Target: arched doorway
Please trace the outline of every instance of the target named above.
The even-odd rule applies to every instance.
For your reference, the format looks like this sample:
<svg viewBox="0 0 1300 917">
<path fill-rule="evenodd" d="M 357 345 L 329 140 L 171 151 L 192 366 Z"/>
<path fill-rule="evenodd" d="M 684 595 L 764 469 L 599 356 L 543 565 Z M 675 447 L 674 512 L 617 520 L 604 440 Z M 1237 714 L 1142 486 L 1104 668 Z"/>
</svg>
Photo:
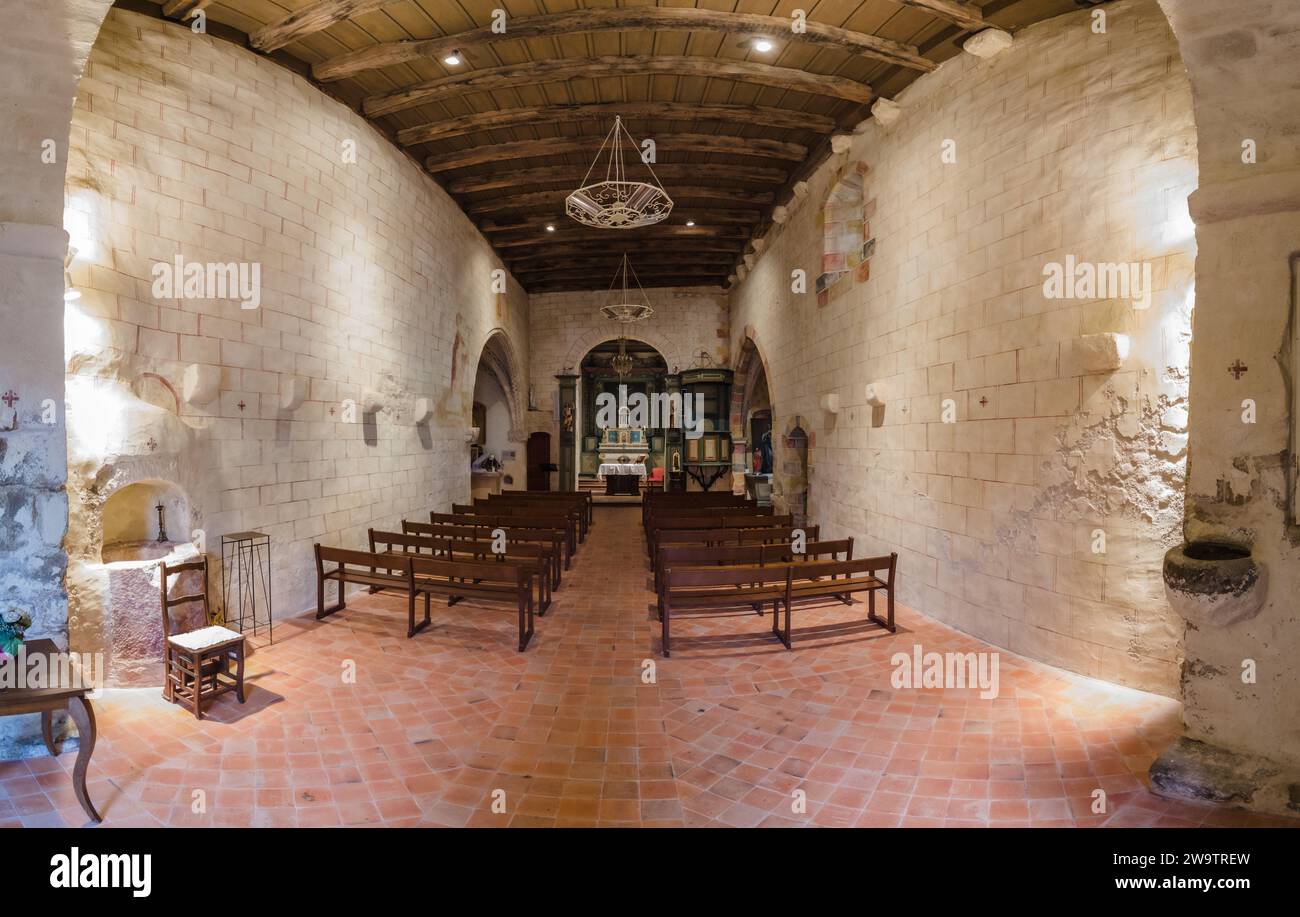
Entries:
<svg viewBox="0 0 1300 917">
<path fill-rule="evenodd" d="M 809 437 L 797 418 L 795 425 L 785 436 L 781 456 L 781 472 L 779 476 L 782 495 L 776 498 L 778 511 L 791 514 L 795 525 L 804 525 L 807 517 L 809 484 L 808 469 Z"/>
<path fill-rule="evenodd" d="M 741 346 L 733 383 L 733 399 L 731 423 L 733 440 L 733 490 L 742 490 L 762 504 L 772 503 L 774 477 L 775 443 L 773 439 L 773 409 L 766 367 L 753 338 L 747 334 Z"/>
<path fill-rule="evenodd" d="M 498 330 L 489 335 L 483 347 L 475 373 L 470 425 L 475 431 L 470 443 L 471 491 L 474 496 L 514 489 L 524 489 L 528 475 L 516 366 L 513 351 L 504 333 Z"/>
<path fill-rule="evenodd" d="M 578 489 L 605 492 L 606 485 L 600 466 L 621 465 L 644 466 L 646 478 L 639 483 L 661 479 L 666 468 L 667 432 L 671 418 L 663 415 L 654 397 L 668 392 L 668 364 L 663 354 L 651 344 L 636 339 L 615 337 L 596 344 L 583 355 L 578 367 L 578 411 L 575 453 L 577 458 L 575 471 Z"/>
</svg>

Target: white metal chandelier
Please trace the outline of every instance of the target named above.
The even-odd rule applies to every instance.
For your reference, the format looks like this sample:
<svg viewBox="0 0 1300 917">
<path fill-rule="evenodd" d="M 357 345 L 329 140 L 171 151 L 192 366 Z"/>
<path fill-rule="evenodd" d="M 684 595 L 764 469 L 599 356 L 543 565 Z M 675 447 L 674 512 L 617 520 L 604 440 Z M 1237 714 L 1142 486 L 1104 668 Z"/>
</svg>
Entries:
<svg viewBox="0 0 1300 917">
<path fill-rule="evenodd" d="M 650 166 L 637 154 L 652 182 L 630 180 L 624 161 L 624 137 L 633 151 L 640 149 L 617 116 L 613 127 L 605 139 L 580 187 L 566 197 L 566 213 L 578 222 L 595 228 L 610 229 L 628 229 L 646 226 L 663 221 L 670 213 L 674 204 L 662 187 Z M 591 178 L 603 163 L 604 178 L 593 182 Z"/>
<path fill-rule="evenodd" d="M 654 313 L 625 252 L 619 268 L 610 284 L 610 292 L 614 291 L 617 284 L 621 286 L 618 294 L 611 295 L 611 302 L 601 307 L 601 312 L 606 318 L 618 322 L 624 326 L 649 318 Z M 626 336 L 620 327 L 619 338 L 619 351 L 610 361 L 611 368 L 621 378 L 630 375 L 635 365 L 634 359 L 626 351 Z M 629 274 L 640 300 L 634 301 L 629 283 Z"/>
</svg>

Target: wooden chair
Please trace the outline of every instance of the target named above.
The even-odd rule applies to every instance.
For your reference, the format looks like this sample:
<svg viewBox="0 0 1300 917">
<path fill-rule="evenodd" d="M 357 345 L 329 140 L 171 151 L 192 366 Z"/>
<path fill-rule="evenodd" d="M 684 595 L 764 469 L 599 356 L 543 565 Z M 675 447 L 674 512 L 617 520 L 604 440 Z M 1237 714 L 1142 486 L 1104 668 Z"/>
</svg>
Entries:
<svg viewBox="0 0 1300 917">
<path fill-rule="evenodd" d="M 208 595 L 208 565 L 206 556 L 174 565 L 160 562 L 160 588 L 165 667 L 163 695 L 168 701 L 187 703 L 197 719 L 202 719 L 201 702 L 234 690 L 241 705 L 245 701 L 243 677 L 244 673 L 245 641 L 243 634 L 221 626 L 206 624 L 210 619 Z M 174 633 L 171 610 L 179 606 L 187 606 L 200 603 L 204 626 Z M 198 570 L 202 577 L 202 592 L 185 594 L 172 598 L 167 591 L 170 577 Z"/>
</svg>

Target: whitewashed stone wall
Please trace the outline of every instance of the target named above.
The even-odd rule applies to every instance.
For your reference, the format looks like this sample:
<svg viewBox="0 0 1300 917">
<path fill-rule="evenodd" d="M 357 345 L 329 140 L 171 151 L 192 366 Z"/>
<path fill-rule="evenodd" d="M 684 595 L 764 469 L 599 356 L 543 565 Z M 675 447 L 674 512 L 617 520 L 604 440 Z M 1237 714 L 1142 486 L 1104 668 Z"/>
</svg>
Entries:
<svg viewBox="0 0 1300 917">
<path fill-rule="evenodd" d="M 108 576 L 99 561 L 101 514 L 107 496 L 136 480 L 167 480 L 186 491 L 191 523 L 217 557 L 221 534 L 254 528 L 273 537 L 276 616 L 298 614 L 314 604 L 313 542 L 359 547 L 369 526 L 382 528 L 468 496 L 472 393 L 479 356 L 490 332 L 503 329 L 522 379 L 527 377 L 527 298 L 511 278 L 503 295 L 491 288 L 499 260 L 461 211 L 418 167 L 350 111 L 272 61 L 181 26 L 114 9 L 94 49 L 76 106 L 66 197 L 74 245 L 82 249 L 71 273 L 83 296 L 68 309 L 68 368 L 71 632 L 80 649 L 116 646 Z M 153 266 L 179 255 L 187 262 L 258 262 L 262 281 L 260 307 L 244 310 L 237 301 L 153 296 Z M 185 401 L 184 379 L 189 367 L 219 372 L 219 395 L 209 403 Z M 126 648 L 143 661 L 114 670 L 118 682 L 156 678 L 143 647 Z M 371 392 L 383 407 L 344 423 L 348 401 L 362 403 Z M 302 404 L 287 409 L 280 398 L 292 378 L 302 386 Z M 432 401 L 432 419 L 417 425 L 413 412 L 420 397 Z M 354 142 L 355 163 L 344 156 Z"/>
<path fill-rule="evenodd" d="M 1160 567 L 1164 549 L 1181 540 L 1190 326 L 1195 245 L 1186 199 L 1197 183 L 1196 142 L 1188 81 L 1167 21 L 1152 0 L 1108 5 L 1108 31 L 1094 35 L 1086 10 L 1019 31 L 1014 48 L 989 60 L 961 54 L 901 94 L 902 118 L 889 130 L 874 124 L 815 175 L 808 193 L 732 295 L 732 354 L 751 336 L 769 369 L 778 467 L 781 435 L 798 421 L 810 435 L 810 516 L 836 536 L 854 535 L 865 550 L 899 551 L 900 597 L 911 606 L 997 645 L 1088 675 L 1173 695 L 1178 688 L 1182 625 L 1165 603 Z M 868 167 L 864 184 L 875 204 L 866 235 L 876 241 L 867 279 L 848 274 L 819 307 L 813 284 L 822 263 L 820 205 L 836 179 L 861 161 Z M 1043 295 L 1044 266 L 1072 255 L 1079 262 L 1149 262 L 1155 289 L 1148 310 L 1119 299 L 1049 299 Z M 1084 335 L 1127 334 L 1132 351 L 1117 372 L 1089 369 Z M 875 411 L 866 403 L 865 385 L 883 381 L 887 404 Z M 791 293 L 791 270 L 806 270 L 809 293 Z M 818 401 L 827 392 L 840 395 L 839 414 L 824 413 Z M 955 163 L 941 159 L 947 139 L 955 142 Z M 1105 535 L 1105 553 L 1094 552 L 1098 531 Z"/>
<path fill-rule="evenodd" d="M 604 290 L 533 294 L 529 301 L 529 329 L 531 377 L 537 410 L 529 411 L 529 432 L 551 432 L 552 461 L 558 461 L 559 430 L 554 418 L 554 399 L 559 388 L 554 375 L 563 372 L 576 372 L 585 354 L 595 345 L 618 338 L 620 325 L 603 317 L 599 310 L 611 300 Z M 628 326 L 626 335 L 654 346 L 664 357 L 670 371 L 686 369 L 699 363 L 698 355 L 704 350 L 717 365 L 728 364 L 728 294 L 719 288 L 653 288 L 644 292 L 655 313 L 647 320 Z"/>
</svg>

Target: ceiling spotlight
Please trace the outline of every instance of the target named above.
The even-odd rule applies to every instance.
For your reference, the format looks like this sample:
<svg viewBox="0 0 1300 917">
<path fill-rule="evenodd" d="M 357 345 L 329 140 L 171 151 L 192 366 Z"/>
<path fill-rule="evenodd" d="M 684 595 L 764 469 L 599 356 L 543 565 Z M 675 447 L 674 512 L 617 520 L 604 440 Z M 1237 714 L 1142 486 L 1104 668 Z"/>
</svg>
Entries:
<svg viewBox="0 0 1300 917">
<path fill-rule="evenodd" d="M 685 225 L 688 227 L 694 227 L 695 225 L 695 221 L 691 220 L 687 220 Z"/>
<path fill-rule="evenodd" d="M 556 228 L 554 224 L 547 224 L 545 228 L 547 232 L 554 232 Z"/>
<path fill-rule="evenodd" d="M 757 38 L 752 41 L 751 47 L 755 52 L 764 53 L 770 52 L 773 48 L 773 43 L 769 40 L 765 38 Z"/>
<path fill-rule="evenodd" d="M 458 50 L 454 50 L 443 59 L 444 63 L 449 66 L 459 66 L 462 61 Z"/>
</svg>

